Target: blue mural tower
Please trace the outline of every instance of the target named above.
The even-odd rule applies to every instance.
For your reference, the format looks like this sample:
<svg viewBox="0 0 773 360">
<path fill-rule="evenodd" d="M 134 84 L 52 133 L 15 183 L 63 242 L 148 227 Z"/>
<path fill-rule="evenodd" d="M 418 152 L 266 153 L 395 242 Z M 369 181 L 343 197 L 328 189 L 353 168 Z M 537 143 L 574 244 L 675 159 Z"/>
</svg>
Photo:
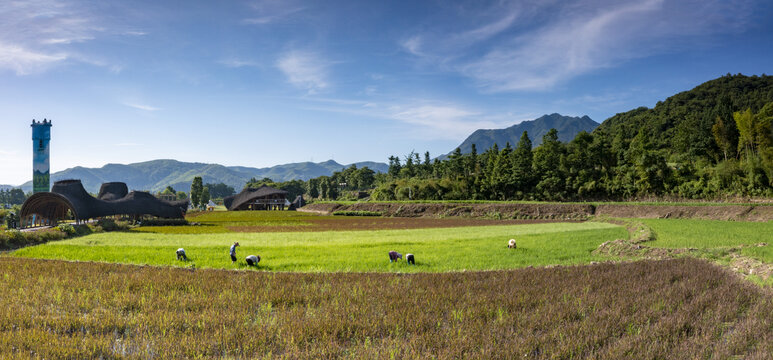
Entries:
<svg viewBox="0 0 773 360">
<path fill-rule="evenodd" d="M 50 180 L 49 147 L 51 127 L 51 121 L 45 119 L 41 122 L 38 122 L 33 119 L 32 123 L 33 155 L 33 193 L 46 192 L 50 191 Z"/>
</svg>

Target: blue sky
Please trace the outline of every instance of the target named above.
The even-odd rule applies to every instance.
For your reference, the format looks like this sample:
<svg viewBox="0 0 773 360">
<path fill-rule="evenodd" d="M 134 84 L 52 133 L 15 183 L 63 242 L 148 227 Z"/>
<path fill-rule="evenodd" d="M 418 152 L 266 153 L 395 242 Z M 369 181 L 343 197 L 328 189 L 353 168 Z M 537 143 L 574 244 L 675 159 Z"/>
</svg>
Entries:
<svg viewBox="0 0 773 360">
<path fill-rule="evenodd" d="M 261 167 L 291 162 L 335 160 L 341 163 L 371 160 L 384 162 L 390 154 L 404 155 L 413 150 L 439 155 L 451 150 L 476 128 L 502 128 L 549 113 L 590 117 L 598 121 L 639 106 L 652 107 L 659 100 L 727 73 L 770 74 L 773 54 L 773 10 L 768 1 L 667 1 L 663 0 L 499 1 L 98 1 L 4 0 L 0 10 L 0 184 L 19 184 L 32 178 L 31 119 L 52 119 L 51 172 L 77 166 L 97 167 L 109 163 L 128 163 L 162 158 Z"/>
</svg>

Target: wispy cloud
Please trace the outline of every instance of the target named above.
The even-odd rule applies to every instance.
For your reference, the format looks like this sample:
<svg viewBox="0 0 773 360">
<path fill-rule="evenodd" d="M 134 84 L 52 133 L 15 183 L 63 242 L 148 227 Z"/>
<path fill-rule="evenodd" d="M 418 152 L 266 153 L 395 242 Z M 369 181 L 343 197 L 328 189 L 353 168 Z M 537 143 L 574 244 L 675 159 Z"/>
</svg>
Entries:
<svg viewBox="0 0 773 360">
<path fill-rule="evenodd" d="M 69 62 L 79 62 L 114 69 L 114 65 L 108 64 L 104 61 L 91 60 L 92 56 L 82 52 L 83 48 L 75 45 L 92 41 L 103 35 L 128 35 L 137 36 L 146 34 L 135 30 L 129 31 L 110 31 L 105 25 L 104 14 L 97 12 L 91 4 L 73 1 L 40 0 L 12 1 L 4 1 L 0 9 L 0 69 L 10 70 L 19 75 L 25 75 L 45 71 L 57 65 Z M 111 20 L 110 26 L 117 28 L 122 27 Z"/>
<path fill-rule="evenodd" d="M 327 106 L 312 106 L 306 108 L 318 111 L 333 112 L 357 116 L 384 119 L 398 122 L 407 125 L 413 129 L 410 133 L 425 139 L 433 139 L 460 140 L 467 136 L 473 131 L 478 129 L 503 128 L 528 119 L 535 118 L 530 114 L 492 113 L 477 109 L 472 109 L 467 106 L 443 101 L 414 99 L 401 102 L 379 102 L 311 97 L 298 100 L 327 104 Z"/>
<path fill-rule="evenodd" d="M 263 0 L 261 1 L 256 1 L 250 4 L 256 13 L 256 16 L 244 19 L 243 22 L 246 24 L 263 25 L 278 22 L 286 19 L 302 11 L 306 10 L 306 6 L 302 6 L 295 1 L 285 0 Z"/>
<path fill-rule="evenodd" d="M 441 66 L 444 71 L 457 72 L 472 79 L 485 91 L 546 90 L 575 77 L 603 68 L 618 66 L 626 61 L 674 51 L 685 51 L 715 34 L 743 30 L 751 13 L 749 4 L 754 0 L 742 0 L 728 4 L 718 1 L 696 1 L 668 2 L 664 0 L 582 0 L 570 3 L 541 2 L 528 10 L 523 3 L 508 3 L 508 9 L 497 9 L 500 15 L 482 17 L 482 21 L 469 29 L 462 28 L 450 33 L 429 30 L 413 34 L 399 43 L 400 47 L 424 61 L 430 61 Z M 474 19 L 477 14 L 465 14 Z M 491 9 L 482 9 L 487 15 Z"/>
<path fill-rule="evenodd" d="M 140 110 L 147 111 L 151 112 L 161 110 L 161 109 L 156 107 L 145 104 L 138 103 L 132 102 L 124 102 L 123 105 Z"/>
<path fill-rule="evenodd" d="M 418 56 L 422 56 L 426 55 L 421 51 L 422 41 L 420 36 L 416 35 L 402 41 L 400 45 L 406 51 L 411 54 Z"/>
<path fill-rule="evenodd" d="M 261 67 L 261 64 L 257 62 L 251 60 L 247 60 L 235 58 L 231 58 L 227 59 L 224 59 L 217 62 L 223 65 L 231 68 L 250 67 Z"/>
<path fill-rule="evenodd" d="M 18 75 L 26 75 L 35 72 L 42 71 L 56 63 L 67 59 L 68 55 L 64 52 L 50 53 L 39 52 L 22 47 L 18 45 L 5 44 L 0 42 L 0 67 L 14 71 Z"/>
<path fill-rule="evenodd" d="M 294 50 L 283 54 L 277 61 L 276 65 L 284 74 L 289 82 L 295 86 L 306 90 L 310 94 L 314 94 L 329 87 L 328 76 L 328 68 L 332 63 L 322 58 L 322 56 L 315 52 Z"/>
</svg>

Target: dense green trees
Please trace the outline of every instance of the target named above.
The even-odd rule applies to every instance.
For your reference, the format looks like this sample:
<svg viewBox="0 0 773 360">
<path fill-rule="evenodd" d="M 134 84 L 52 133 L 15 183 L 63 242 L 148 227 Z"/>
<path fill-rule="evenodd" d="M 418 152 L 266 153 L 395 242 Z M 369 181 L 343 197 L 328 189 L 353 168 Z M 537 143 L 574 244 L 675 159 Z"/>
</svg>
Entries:
<svg viewBox="0 0 773 360">
<path fill-rule="evenodd" d="M 509 144 L 496 144 L 480 153 L 474 145 L 467 155 L 456 149 L 444 160 L 431 160 L 429 153 L 424 153 L 423 160 L 413 151 L 404 157 L 390 156 L 388 173 L 377 174 L 353 167 L 334 174 L 313 179 L 305 183 L 304 191 L 310 198 L 333 199 L 350 197 L 351 190 L 369 190 L 373 200 L 461 200 L 465 199 L 512 200 L 618 200 L 637 198 L 660 197 L 712 199 L 730 196 L 755 197 L 773 195 L 773 76 L 727 75 L 661 101 L 653 109 L 641 108 L 612 116 L 591 133 L 581 132 L 567 144 L 560 141 L 554 128 L 543 136 L 541 145 L 532 150 L 532 140 L 525 131 L 515 149 Z"/>
<path fill-rule="evenodd" d="M 235 189 L 227 184 L 221 182 L 216 184 L 208 183 L 204 184 L 204 187 L 208 188 L 210 195 L 212 199 L 222 199 L 225 197 L 235 194 Z"/>
<path fill-rule="evenodd" d="M 13 188 L 15 189 L 0 190 L 0 204 L 7 204 L 16 205 L 24 203 L 26 199 L 26 195 L 22 190 L 18 188 Z"/>
</svg>

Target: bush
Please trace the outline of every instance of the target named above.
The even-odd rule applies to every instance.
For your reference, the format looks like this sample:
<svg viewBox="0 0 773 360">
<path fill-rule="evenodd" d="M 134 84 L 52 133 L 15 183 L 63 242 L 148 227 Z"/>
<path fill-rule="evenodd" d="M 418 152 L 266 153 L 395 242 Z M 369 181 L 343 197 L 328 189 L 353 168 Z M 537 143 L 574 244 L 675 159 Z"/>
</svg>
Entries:
<svg viewBox="0 0 773 360">
<path fill-rule="evenodd" d="M 0 232 L 0 249 L 11 249 L 25 246 L 34 245 L 56 240 L 61 240 L 67 237 L 68 233 L 62 231 L 57 228 L 52 228 L 52 229 L 24 232 L 17 230 L 9 230 Z"/>
<path fill-rule="evenodd" d="M 76 233 L 76 229 L 70 224 L 59 224 L 57 228 L 61 231 L 65 233 L 70 236 L 75 234 Z"/>
<path fill-rule="evenodd" d="M 128 222 L 122 221 L 116 221 L 112 219 L 99 219 L 95 227 L 95 232 L 99 232 L 103 231 L 107 232 L 116 231 L 129 231 L 129 226 Z"/>
</svg>

